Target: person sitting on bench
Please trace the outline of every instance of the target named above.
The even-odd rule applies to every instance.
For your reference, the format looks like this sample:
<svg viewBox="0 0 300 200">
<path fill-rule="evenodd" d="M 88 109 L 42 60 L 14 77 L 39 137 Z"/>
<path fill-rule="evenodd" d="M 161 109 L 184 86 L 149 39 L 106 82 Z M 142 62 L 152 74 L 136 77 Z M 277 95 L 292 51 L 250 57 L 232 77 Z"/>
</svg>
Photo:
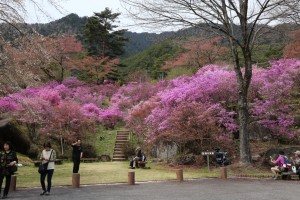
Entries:
<svg viewBox="0 0 300 200">
<path fill-rule="evenodd" d="M 139 167 L 138 164 L 139 161 L 143 161 L 143 163 L 146 159 L 145 155 L 142 151 L 140 147 L 137 147 L 135 151 L 135 157 L 133 157 L 133 158 L 130 162 L 130 167 L 131 169 L 135 169 L 137 166 L 137 168 Z"/>
<path fill-rule="evenodd" d="M 292 161 L 296 168 L 296 174 L 300 176 L 300 152 L 298 149 L 295 153 L 294 151 L 294 157 L 291 157 L 291 161 Z"/>
<path fill-rule="evenodd" d="M 275 165 L 277 166 L 271 168 L 272 173 L 274 174 L 272 178 L 274 179 L 278 179 L 278 174 L 284 171 L 284 170 L 283 166 L 285 162 L 284 153 L 283 151 L 279 151 L 279 155 L 276 161 L 271 157 L 270 156 L 271 162 Z"/>
</svg>

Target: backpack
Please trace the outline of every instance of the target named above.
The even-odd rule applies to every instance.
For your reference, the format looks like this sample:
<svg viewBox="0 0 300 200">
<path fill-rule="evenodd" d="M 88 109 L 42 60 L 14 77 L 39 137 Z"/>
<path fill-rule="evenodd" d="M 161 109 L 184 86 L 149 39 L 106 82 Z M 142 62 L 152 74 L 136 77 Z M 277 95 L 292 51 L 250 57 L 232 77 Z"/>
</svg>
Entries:
<svg viewBox="0 0 300 200">
<path fill-rule="evenodd" d="M 216 152 L 215 154 L 216 158 L 216 162 L 219 164 L 222 164 L 224 160 L 224 154 L 220 152 Z"/>
<path fill-rule="evenodd" d="M 284 160 L 283 168 L 289 169 L 289 167 L 290 169 L 292 165 L 291 162 L 287 157 L 288 156 L 283 156 Z"/>
</svg>

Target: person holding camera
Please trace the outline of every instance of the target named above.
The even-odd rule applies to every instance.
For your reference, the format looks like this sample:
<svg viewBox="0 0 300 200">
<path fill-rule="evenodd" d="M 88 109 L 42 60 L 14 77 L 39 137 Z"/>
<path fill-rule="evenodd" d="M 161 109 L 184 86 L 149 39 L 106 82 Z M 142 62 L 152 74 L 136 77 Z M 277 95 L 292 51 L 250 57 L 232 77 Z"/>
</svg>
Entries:
<svg viewBox="0 0 300 200">
<path fill-rule="evenodd" d="M 83 149 L 81 144 L 81 140 L 79 139 L 76 140 L 78 141 L 73 142 L 71 146 L 72 146 L 73 150 L 72 152 L 73 168 L 73 173 L 78 173 L 80 164 L 80 159 L 82 158 L 83 154 Z"/>
</svg>

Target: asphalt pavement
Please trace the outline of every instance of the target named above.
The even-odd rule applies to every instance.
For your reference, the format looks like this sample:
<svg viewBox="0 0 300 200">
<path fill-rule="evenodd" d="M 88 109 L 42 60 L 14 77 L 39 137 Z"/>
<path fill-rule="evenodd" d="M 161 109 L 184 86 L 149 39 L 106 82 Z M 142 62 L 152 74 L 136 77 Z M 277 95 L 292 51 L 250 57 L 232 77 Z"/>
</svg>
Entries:
<svg viewBox="0 0 300 200">
<path fill-rule="evenodd" d="M 99 185 L 81 186 L 80 188 L 74 189 L 70 187 L 53 187 L 50 196 L 40 196 L 41 188 L 23 189 L 18 188 L 17 191 L 9 193 L 8 199 L 37 200 L 43 199 L 52 200 L 114 200 L 209 200 L 207 199 L 216 200 L 294 200 L 299 199 L 299 195 L 300 181 L 289 181 L 266 179 L 249 179 L 231 178 L 224 180 L 214 178 L 210 179 L 205 179 L 189 180 L 182 182 L 171 181 L 161 182 L 156 182 L 138 183 L 135 185 L 121 184 Z"/>
</svg>

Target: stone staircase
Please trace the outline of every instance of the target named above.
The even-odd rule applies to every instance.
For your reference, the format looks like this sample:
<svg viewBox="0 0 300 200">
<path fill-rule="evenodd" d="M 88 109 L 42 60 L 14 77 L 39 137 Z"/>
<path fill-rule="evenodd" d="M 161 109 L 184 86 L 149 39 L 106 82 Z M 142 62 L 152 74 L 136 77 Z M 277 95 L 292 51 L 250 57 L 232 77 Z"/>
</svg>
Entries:
<svg viewBox="0 0 300 200">
<path fill-rule="evenodd" d="M 125 161 L 126 159 L 126 158 L 123 152 L 122 148 L 124 144 L 128 143 L 129 131 L 117 131 L 115 146 L 113 156 L 112 161 Z"/>
</svg>

